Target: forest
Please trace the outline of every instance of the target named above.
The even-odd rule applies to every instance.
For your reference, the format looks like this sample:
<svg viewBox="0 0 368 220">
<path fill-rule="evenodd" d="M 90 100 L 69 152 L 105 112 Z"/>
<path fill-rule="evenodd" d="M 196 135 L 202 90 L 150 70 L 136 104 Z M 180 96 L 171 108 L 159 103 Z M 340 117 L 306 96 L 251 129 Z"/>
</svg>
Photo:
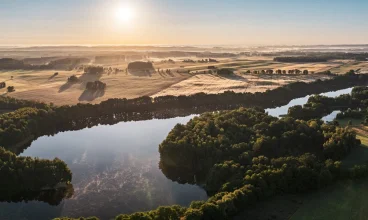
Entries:
<svg viewBox="0 0 368 220">
<path fill-rule="evenodd" d="M 245 167 L 252 164 L 253 157 L 266 157 L 270 159 L 288 156 L 298 157 L 304 154 L 311 153 L 321 160 L 331 159 L 336 161 L 343 158 L 355 147 L 360 145 L 360 141 L 355 138 L 355 134 L 347 129 L 338 127 L 332 124 L 323 124 L 320 120 L 304 121 L 287 118 L 278 119 L 269 115 L 260 109 L 241 109 L 216 113 L 206 113 L 190 121 L 185 125 L 176 125 L 159 147 L 162 167 L 169 167 L 184 170 L 195 175 L 205 177 L 205 189 L 211 194 L 221 189 L 226 191 L 234 189 L 243 177 L 239 178 L 238 174 L 246 172 Z"/>
<path fill-rule="evenodd" d="M 0 186 L 1 190 L 0 197 L 0 201 L 7 201 L 11 202 L 24 201 L 30 201 L 34 200 L 47 202 L 53 205 L 59 204 L 63 198 L 71 196 L 73 191 L 70 183 L 72 179 L 72 174 L 66 163 L 57 158 L 53 160 L 49 160 L 27 157 L 16 156 L 15 154 L 0 147 L 0 179 L 1 177 Z"/>
</svg>

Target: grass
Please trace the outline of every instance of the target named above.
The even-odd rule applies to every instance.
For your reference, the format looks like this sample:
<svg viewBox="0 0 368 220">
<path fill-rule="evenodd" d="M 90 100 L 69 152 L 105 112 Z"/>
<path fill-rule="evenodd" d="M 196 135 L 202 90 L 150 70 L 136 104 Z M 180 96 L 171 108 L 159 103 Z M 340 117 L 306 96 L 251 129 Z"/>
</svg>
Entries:
<svg viewBox="0 0 368 220">
<path fill-rule="evenodd" d="M 338 182 L 333 186 L 315 193 L 309 194 L 304 200 L 303 204 L 294 214 L 290 219 L 291 220 L 355 220 L 367 219 L 368 213 L 368 187 L 366 187 L 368 180 L 360 181 L 350 181 Z"/>
</svg>

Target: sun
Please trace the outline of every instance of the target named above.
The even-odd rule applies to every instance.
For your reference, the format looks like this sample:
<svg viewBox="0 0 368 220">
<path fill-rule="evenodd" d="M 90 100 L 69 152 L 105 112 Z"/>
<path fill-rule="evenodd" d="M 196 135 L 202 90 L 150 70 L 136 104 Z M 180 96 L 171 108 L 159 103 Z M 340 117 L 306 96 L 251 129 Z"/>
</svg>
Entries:
<svg viewBox="0 0 368 220">
<path fill-rule="evenodd" d="M 116 9 L 116 18 L 117 18 L 119 22 L 131 22 L 134 17 L 134 12 L 133 8 L 132 8 L 128 6 L 123 6 L 125 7 L 120 7 Z"/>
</svg>

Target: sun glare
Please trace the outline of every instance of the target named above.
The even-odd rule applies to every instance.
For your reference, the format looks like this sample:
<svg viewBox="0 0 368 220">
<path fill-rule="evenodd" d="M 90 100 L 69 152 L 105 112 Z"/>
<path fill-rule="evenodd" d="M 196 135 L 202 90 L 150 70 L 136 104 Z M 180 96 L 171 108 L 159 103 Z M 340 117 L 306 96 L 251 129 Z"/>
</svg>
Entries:
<svg viewBox="0 0 368 220">
<path fill-rule="evenodd" d="M 131 7 L 125 6 L 123 7 L 119 7 L 116 11 L 116 16 L 118 20 L 118 21 L 123 22 L 131 22 L 134 16 L 134 11 Z"/>
</svg>

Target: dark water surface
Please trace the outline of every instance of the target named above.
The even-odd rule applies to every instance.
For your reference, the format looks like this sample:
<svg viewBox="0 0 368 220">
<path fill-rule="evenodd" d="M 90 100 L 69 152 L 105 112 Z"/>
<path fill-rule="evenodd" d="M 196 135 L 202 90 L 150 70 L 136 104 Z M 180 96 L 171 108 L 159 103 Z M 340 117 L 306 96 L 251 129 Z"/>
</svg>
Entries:
<svg viewBox="0 0 368 220">
<path fill-rule="evenodd" d="M 59 205 L 54 206 L 41 202 L 0 203 L 0 219 L 19 220 L 24 219 L 31 220 L 35 219 L 40 220 L 64 216 L 74 217 L 87 216 L 96 216 L 102 219 L 110 219 L 119 214 L 154 209 L 159 206 L 177 204 L 187 206 L 194 200 L 207 200 L 206 192 L 198 186 L 186 184 L 178 184 L 165 177 L 158 166 L 159 160 L 158 146 L 165 138 L 171 129 L 178 123 L 185 123 L 195 116 L 190 116 L 167 119 L 130 122 L 123 122 L 113 125 L 101 125 L 76 131 L 61 132 L 52 137 L 44 136 L 34 141 L 21 155 L 50 159 L 57 157 L 66 162 L 73 173 L 73 181 L 74 195 L 69 199 L 64 199 Z M 265 109 L 269 114 L 277 117 L 287 113 L 287 109 L 292 106 L 305 104 L 310 96 L 294 99 L 287 105 L 272 109 Z M 331 97 L 351 93 L 352 88 L 321 94 Z M 338 112 L 334 112 L 323 119 L 328 121 L 333 120 Z"/>
</svg>

